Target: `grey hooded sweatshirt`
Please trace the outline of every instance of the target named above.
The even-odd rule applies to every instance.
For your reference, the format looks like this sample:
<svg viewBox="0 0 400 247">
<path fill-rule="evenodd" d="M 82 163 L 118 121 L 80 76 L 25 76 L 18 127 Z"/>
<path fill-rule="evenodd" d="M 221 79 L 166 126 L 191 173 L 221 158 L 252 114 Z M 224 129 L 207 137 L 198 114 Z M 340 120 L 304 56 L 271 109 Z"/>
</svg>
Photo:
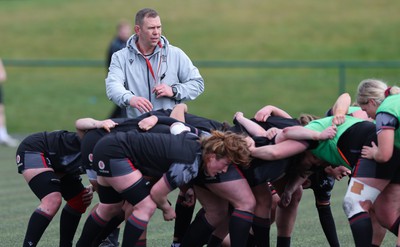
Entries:
<svg viewBox="0 0 400 247">
<path fill-rule="evenodd" d="M 107 97 L 117 105 L 126 108 L 128 117 L 136 117 L 142 114 L 136 109 L 129 105 L 130 99 L 134 96 L 139 96 L 147 98 L 153 105 L 153 110 L 164 109 L 171 109 L 178 103 L 182 101 L 194 100 L 197 97 L 204 91 L 204 81 L 198 70 L 193 64 L 189 57 L 179 48 L 171 45 L 165 37 L 161 36 L 159 44 L 151 55 L 147 57 L 150 67 L 146 61 L 146 58 L 138 49 L 136 45 L 137 36 L 133 35 L 128 39 L 126 47 L 114 53 L 112 57 L 107 77 L 105 80 Z M 174 98 L 162 97 L 157 99 L 152 90 L 155 85 L 161 82 L 171 86 L 175 85 L 177 92 Z"/>
</svg>

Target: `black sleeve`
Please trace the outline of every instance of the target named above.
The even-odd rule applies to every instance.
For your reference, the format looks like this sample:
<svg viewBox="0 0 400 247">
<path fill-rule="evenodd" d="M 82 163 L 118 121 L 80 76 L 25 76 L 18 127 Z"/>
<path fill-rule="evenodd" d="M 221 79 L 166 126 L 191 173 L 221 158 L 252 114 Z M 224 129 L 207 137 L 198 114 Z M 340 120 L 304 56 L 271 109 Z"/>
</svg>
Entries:
<svg viewBox="0 0 400 247">
<path fill-rule="evenodd" d="M 319 141 L 313 140 L 304 140 L 302 141 L 308 144 L 308 146 L 307 150 L 311 150 L 317 148 L 319 144 Z"/>
<path fill-rule="evenodd" d="M 171 125 L 176 122 L 181 122 L 177 120 L 177 119 L 166 116 L 157 116 L 158 120 L 159 121 L 156 123 L 161 124 L 172 126 Z"/>
<path fill-rule="evenodd" d="M 180 122 L 182 121 L 177 120 L 177 119 L 165 116 L 156 116 L 158 117 L 158 121 L 157 124 L 161 124 L 170 126 L 174 123 L 176 122 Z M 201 136 L 203 132 L 199 129 L 196 128 L 191 125 L 184 122 L 182 122 L 185 126 L 186 126 L 190 128 L 190 132 L 196 134 L 197 136 Z"/>
</svg>

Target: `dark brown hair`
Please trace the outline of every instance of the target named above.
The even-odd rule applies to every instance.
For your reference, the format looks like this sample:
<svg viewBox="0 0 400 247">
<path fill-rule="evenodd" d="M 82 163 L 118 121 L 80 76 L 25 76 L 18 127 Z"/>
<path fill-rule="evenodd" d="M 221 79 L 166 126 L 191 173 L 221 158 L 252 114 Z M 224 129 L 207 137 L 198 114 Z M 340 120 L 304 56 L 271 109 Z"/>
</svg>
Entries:
<svg viewBox="0 0 400 247">
<path fill-rule="evenodd" d="M 153 9 L 148 8 L 144 8 L 144 9 L 139 10 L 136 15 L 135 20 L 135 25 L 142 26 L 144 18 L 149 17 L 154 18 L 158 16 L 159 16 L 157 12 Z"/>
</svg>

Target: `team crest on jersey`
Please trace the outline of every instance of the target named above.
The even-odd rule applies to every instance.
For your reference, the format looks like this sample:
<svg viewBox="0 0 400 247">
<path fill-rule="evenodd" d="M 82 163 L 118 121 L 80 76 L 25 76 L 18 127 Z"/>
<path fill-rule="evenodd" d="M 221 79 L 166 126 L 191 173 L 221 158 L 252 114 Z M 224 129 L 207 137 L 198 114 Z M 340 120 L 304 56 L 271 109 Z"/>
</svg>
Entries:
<svg viewBox="0 0 400 247">
<path fill-rule="evenodd" d="M 19 167 L 23 166 L 23 164 L 21 160 L 21 156 L 19 155 L 17 155 L 16 158 L 17 167 L 19 168 Z"/>
<path fill-rule="evenodd" d="M 93 163 L 93 155 L 91 152 L 88 156 L 88 160 L 91 162 L 89 163 Z"/>
<path fill-rule="evenodd" d="M 99 161 L 98 164 L 99 169 L 103 170 L 105 167 L 105 165 L 103 161 Z"/>
</svg>

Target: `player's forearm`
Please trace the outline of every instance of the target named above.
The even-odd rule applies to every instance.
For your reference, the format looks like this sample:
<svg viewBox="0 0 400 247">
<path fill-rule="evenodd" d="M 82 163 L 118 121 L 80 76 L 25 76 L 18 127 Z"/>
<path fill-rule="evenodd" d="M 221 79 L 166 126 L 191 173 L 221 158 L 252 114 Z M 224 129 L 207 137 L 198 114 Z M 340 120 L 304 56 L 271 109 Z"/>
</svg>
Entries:
<svg viewBox="0 0 400 247">
<path fill-rule="evenodd" d="M 75 121 L 75 127 L 80 138 L 83 138 L 84 135 L 87 130 L 98 128 L 97 126 L 99 125 L 100 121 L 96 120 L 92 118 L 82 118 Z"/>
<path fill-rule="evenodd" d="M 174 118 L 180 121 L 185 122 L 185 114 L 187 111 L 187 105 L 183 103 L 180 103 L 175 106 L 171 112 L 170 117 Z"/>
<path fill-rule="evenodd" d="M 267 146 L 263 146 L 255 148 L 251 150 L 251 156 L 255 158 L 258 158 L 264 160 L 276 160 L 280 158 L 274 151 L 275 150 L 275 146 L 274 145 L 271 145 Z"/>
<path fill-rule="evenodd" d="M 245 117 L 241 114 L 236 114 L 236 120 L 248 131 L 251 136 L 265 136 L 266 131 L 259 125 L 255 122 L 254 122 L 249 119 Z"/>
<path fill-rule="evenodd" d="M 278 116 L 286 118 L 291 118 L 290 114 L 289 114 L 285 111 L 279 108 L 274 106 L 270 106 L 271 108 L 271 115 L 274 116 Z"/>
<path fill-rule="evenodd" d="M 163 177 L 155 184 L 154 184 L 152 188 L 150 193 L 152 200 L 156 203 L 157 207 L 164 211 L 165 210 L 170 207 L 167 196 L 171 191 L 164 177 Z"/>
<path fill-rule="evenodd" d="M 82 130 L 86 130 L 91 129 L 98 128 L 99 125 L 101 121 L 91 118 L 81 118 L 77 120 L 76 119 L 75 126 L 76 128 Z"/>
<path fill-rule="evenodd" d="M 289 139 L 294 140 L 319 140 L 320 138 L 320 132 L 308 129 L 301 126 L 294 126 L 290 127 L 284 128 L 282 132 L 283 138 L 285 140 Z"/>
<path fill-rule="evenodd" d="M 332 115 L 346 115 L 351 104 L 351 98 L 349 94 L 347 93 L 342 93 L 338 98 L 332 108 Z"/>
<path fill-rule="evenodd" d="M 307 180 L 308 176 L 304 175 L 302 175 L 298 174 L 295 178 L 293 178 L 287 183 L 285 187 L 285 191 L 286 191 L 290 193 L 294 193 L 299 186 L 300 186 Z"/>
</svg>

